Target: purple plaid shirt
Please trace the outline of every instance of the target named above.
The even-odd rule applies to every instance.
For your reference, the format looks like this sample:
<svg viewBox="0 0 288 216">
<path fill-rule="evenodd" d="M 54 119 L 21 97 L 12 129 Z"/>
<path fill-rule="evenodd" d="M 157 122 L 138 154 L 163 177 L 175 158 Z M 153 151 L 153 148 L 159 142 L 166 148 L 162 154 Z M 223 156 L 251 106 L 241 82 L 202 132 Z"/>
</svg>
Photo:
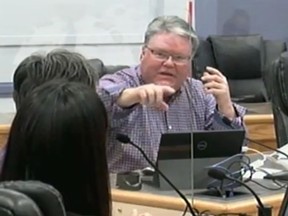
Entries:
<svg viewBox="0 0 288 216">
<path fill-rule="evenodd" d="M 100 79 L 97 91 L 104 103 L 109 116 L 110 124 L 107 147 L 107 153 L 109 168 L 110 172 L 119 172 L 145 168 L 149 166 L 139 151 L 132 146 L 119 143 L 115 138 L 117 133 L 127 134 L 132 141 L 143 149 L 150 159 L 156 162 L 161 134 L 169 132 L 190 132 L 194 130 L 211 130 L 215 129 L 220 130 L 231 129 L 231 125 L 229 126 L 222 121 L 223 117 L 216 109 L 216 101 L 212 95 L 204 93 L 202 82 L 194 79 L 188 78 L 181 88 L 169 101 L 169 111 L 161 111 L 155 108 L 141 105 L 136 105 L 130 108 L 121 108 L 116 103 L 117 98 L 124 89 L 138 86 L 144 84 L 141 78 L 141 73 L 138 65 L 117 72 L 113 74 L 106 75 Z M 234 107 L 238 115 L 231 123 L 234 128 L 244 128 L 243 119 L 246 109 L 234 103 Z"/>
</svg>

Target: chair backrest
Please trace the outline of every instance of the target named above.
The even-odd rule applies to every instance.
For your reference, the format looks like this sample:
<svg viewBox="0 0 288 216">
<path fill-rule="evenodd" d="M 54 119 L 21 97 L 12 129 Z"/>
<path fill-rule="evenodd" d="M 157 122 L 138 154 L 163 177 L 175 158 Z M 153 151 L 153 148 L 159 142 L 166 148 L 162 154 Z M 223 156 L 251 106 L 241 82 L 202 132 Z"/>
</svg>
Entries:
<svg viewBox="0 0 288 216">
<path fill-rule="evenodd" d="M 266 91 L 262 77 L 262 73 L 264 66 L 264 61 L 265 53 L 263 41 L 262 37 L 259 35 L 247 35 L 245 36 L 210 36 L 208 40 L 211 42 L 216 63 L 218 69 L 226 76 L 229 83 L 230 90 L 231 96 L 235 101 L 244 102 L 266 102 Z"/>
<path fill-rule="evenodd" d="M 288 143 L 288 84 L 287 86 L 288 80 L 288 52 L 283 52 L 278 59 L 273 62 L 271 71 L 272 75 L 272 86 L 271 91 L 272 95 L 271 99 L 274 118 L 275 133 L 276 133 L 278 148 Z"/>
<path fill-rule="evenodd" d="M 13 189 L 0 188 L 0 215 L 3 216 L 44 216 L 41 211 L 39 207 L 37 205 L 31 198 L 24 194 L 20 192 L 12 190 Z"/>
<path fill-rule="evenodd" d="M 128 67 L 130 66 L 126 65 L 104 65 L 104 62 L 103 64 L 102 60 L 96 58 L 94 59 L 89 59 L 88 61 L 91 66 L 95 69 L 96 73 L 97 75 L 98 73 L 98 78 L 100 78 L 105 75 L 107 74 L 111 74 Z"/>
<path fill-rule="evenodd" d="M 25 195 L 35 202 L 43 214 L 43 216 L 65 216 L 66 214 L 64 206 L 61 195 L 56 189 L 49 185 L 38 181 L 8 181 L 6 182 L 1 182 L 0 185 L 0 189 L 7 189 L 12 190 L 16 192 L 21 193 Z"/>
<path fill-rule="evenodd" d="M 206 66 L 211 66 L 220 70 L 228 79 L 232 100 L 236 102 L 265 102 L 269 100 L 270 96 L 267 92 L 267 87 L 270 82 L 265 82 L 263 75 L 267 67 L 266 66 L 271 64 L 272 60 L 276 59 L 282 52 L 286 50 L 285 41 L 279 41 L 265 40 L 259 35 L 224 36 L 219 35 L 210 36 L 205 40 L 201 39 L 199 48 L 197 51 L 192 63 L 193 73 L 194 78 L 200 78 L 205 69 Z"/>
<path fill-rule="evenodd" d="M 287 51 L 287 46 L 285 42 L 277 40 L 265 40 L 264 45 L 265 43 L 265 65 L 263 73 L 263 77 L 265 86 L 266 87 L 269 100 L 271 100 L 272 92 L 272 77 L 271 66 L 272 66 L 274 61 L 284 52 Z"/>
</svg>

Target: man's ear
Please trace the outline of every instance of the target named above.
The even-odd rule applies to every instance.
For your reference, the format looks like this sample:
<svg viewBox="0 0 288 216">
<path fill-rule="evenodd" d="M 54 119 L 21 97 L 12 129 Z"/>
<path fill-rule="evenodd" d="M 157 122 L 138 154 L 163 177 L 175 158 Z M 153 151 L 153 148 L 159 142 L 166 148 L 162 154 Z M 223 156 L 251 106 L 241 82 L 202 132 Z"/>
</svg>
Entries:
<svg viewBox="0 0 288 216">
<path fill-rule="evenodd" d="M 145 48 L 146 47 L 142 46 L 140 57 L 140 60 L 142 60 L 145 54 Z"/>
</svg>

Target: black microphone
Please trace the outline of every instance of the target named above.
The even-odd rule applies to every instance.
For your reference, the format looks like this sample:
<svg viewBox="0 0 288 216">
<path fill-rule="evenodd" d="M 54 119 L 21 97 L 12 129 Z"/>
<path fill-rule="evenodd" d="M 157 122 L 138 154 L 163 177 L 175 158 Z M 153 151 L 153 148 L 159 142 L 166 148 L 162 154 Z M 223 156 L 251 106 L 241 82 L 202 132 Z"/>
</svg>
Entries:
<svg viewBox="0 0 288 216">
<path fill-rule="evenodd" d="M 196 214 L 193 209 L 191 205 L 185 196 L 181 191 L 179 191 L 177 187 L 163 174 L 158 168 L 148 157 L 142 148 L 137 145 L 133 142 L 131 140 L 127 135 L 121 134 L 117 134 L 116 137 L 116 139 L 122 143 L 126 144 L 130 144 L 140 151 L 143 156 L 145 159 L 163 178 L 178 194 L 184 201 L 189 209 L 191 214 L 194 216 L 196 216 Z"/>
<path fill-rule="evenodd" d="M 225 170 L 218 167 L 213 167 L 208 170 L 208 175 L 212 178 L 223 181 L 221 180 L 227 179 L 236 182 L 240 184 L 249 190 L 255 198 L 258 204 L 258 215 L 263 216 L 271 216 L 272 211 L 272 207 L 270 206 L 264 206 L 260 198 L 251 187 L 250 187 L 245 183 L 233 177 L 228 174 L 226 174 Z"/>
<path fill-rule="evenodd" d="M 264 144 L 261 143 L 253 140 L 247 137 L 245 137 L 246 140 L 250 142 L 254 143 L 265 148 L 276 152 L 283 155 L 284 156 L 288 159 L 288 154 L 286 154 L 286 153 L 282 151 L 277 149 L 278 148 L 273 148 Z M 230 127 L 232 129 L 237 129 L 231 125 L 231 121 L 226 117 L 223 117 L 222 119 L 224 123 Z"/>
</svg>

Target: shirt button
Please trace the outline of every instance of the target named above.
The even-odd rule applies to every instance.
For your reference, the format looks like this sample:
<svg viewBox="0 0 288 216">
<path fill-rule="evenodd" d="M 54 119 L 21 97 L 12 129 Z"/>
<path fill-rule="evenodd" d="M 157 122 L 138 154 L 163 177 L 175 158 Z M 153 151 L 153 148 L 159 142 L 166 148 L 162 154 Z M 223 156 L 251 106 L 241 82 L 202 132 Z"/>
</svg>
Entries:
<svg viewBox="0 0 288 216">
<path fill-rule="evenodd" d="M 168 129 L 171 130 L 172 128 L 171 124 L 170 126 L 169 124 Z"/>
</svg>

